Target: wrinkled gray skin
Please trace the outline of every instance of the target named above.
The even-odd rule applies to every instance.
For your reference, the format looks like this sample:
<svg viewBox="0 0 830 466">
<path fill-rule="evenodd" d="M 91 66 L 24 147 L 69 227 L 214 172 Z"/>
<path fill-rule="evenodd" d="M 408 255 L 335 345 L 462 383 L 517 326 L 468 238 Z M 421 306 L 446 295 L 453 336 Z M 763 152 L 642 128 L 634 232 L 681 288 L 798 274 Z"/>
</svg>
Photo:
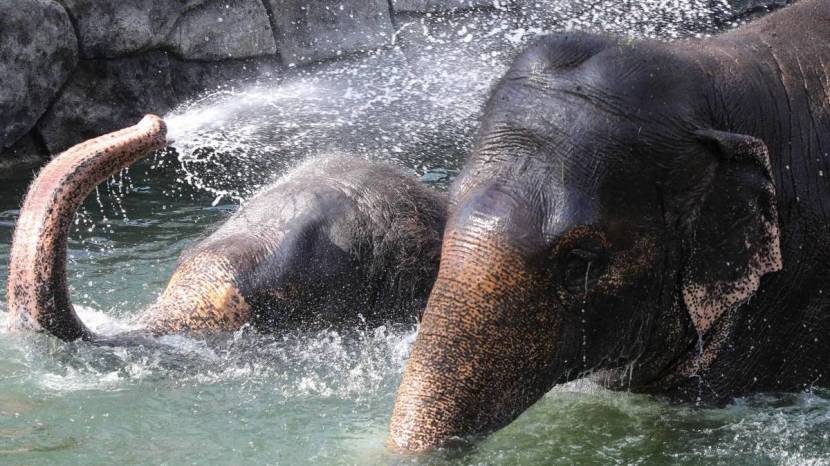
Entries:
<svg viewBox="0 0 830 466">
<path fill-rule="evenodd" d="M 343 157 L 320 157 L 308 160 L 256 194 L 217 230 L 181 255 L 177 273 L 209 257 L 219 257 L 230 263 L 238 293 L 249 307 L 249 318 L 260 329 L 357 324 L 361 321 L 373 325 L 385 322 L 414 322 L 423 308 L 437 272 L 446 200 L 444 195 L 429 188 L 390 165 Z M 147 319 L 157 323 L 166 317 L 154 315 Z"/>
<path fill-rule="evenodd" d="M 391 445 L 402 450 L 423 451 L 445 443 L 450 437 L 491 432 L 509 423 L 555 385 L 592 373 L 609 387 L 667 395 L 674 399 L 719 403 L 750 392 L 830 386 L 830 1 L 804 0 L 752 24 L 716 37 L 671 44 L 566 32 L 543 38 L 519 57 L 491 94 L 474 150 L 452 188 L 439 274 L 400 388 L 391 425 Z"/>
</svg>

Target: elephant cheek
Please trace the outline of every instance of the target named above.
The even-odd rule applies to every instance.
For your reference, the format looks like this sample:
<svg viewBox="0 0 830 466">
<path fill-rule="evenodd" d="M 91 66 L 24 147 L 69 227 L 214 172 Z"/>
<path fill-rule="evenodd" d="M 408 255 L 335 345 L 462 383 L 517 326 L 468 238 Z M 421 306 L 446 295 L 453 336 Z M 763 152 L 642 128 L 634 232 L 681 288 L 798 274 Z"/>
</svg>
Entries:
<svg viewBox="0 0 830 466">
<path fill-rule="evenodd" d="M 539 279 L 530 273 L 518 250 L 503 238 L 494 235 L 485 239 L 450 231 L 446 236 L 439 275 L 423 318 L 417 339 L 400 387 L 390 427 L 390 444 L 395 449 L 414 452 L 423 451 L 439 446 L 452 437 L 488 432 L 503 427 L 545 393 L 550 381 L 546 370 L 556 351 L 559 323 L 558 315 L 532 298 Z"/>
</svg>

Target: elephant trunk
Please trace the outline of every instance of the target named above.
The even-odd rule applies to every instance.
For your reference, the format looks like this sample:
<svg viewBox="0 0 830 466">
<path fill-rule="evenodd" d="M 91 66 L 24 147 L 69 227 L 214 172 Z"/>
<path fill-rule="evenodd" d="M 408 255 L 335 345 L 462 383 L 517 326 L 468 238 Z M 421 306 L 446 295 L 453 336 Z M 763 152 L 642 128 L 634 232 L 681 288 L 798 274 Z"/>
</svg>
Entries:
<svg viewBox="0 0 830 466">
<path fill-rule="evenodd" d="M 425 451 L 443 444 L 454 437 L 491 432 L 507 424 L 545 393 L 548 387 L 551 355 L 557 350 L 560 316 L 532 291 L 538 284 L 538 276 L 522 253 L 522 247 L 512 242 L 502 233 L 473 228 L 446 231 L 439 274 L 428 304 L 398 393 L 390 428 L 390 443 L 393 448 L 413 452 Z"/>
<path fill-rule="evenodd" d="M 96 186 L 115 173 L 167 144 L 165 122 L 156 116 L 147 115 L 137 125 L 87 141 L 71 148 L 57 157 L 40 172 L 29 190 L 21 210 L 14 234 L 10 259 L 10 273 L 8 283 L 8 304 L 11 328 L 45 330 L 63 340 L 92 339 L 92 334 L 79 319 L 70 301 L 66 272 L 67 237 L 76 211 L 87 196 Z"/>
<path fill-rule="evenodd" d="M 194 331 L 236 331 L 245 323 L 250 321 L 252 316 L 250 306 L 241 294 L 238 279 L 241 273 L 234 264 L 256 260 L 243 258 L 238 255 L 231 259 L 227 250 L 215 253 L 208 250 L 199 252 L 181 261 L 164 292 L 142 317 L 139 322 L 148 333 L 156 335 Z M 254 256 L 261 251 L 251 250 L 247 252 L 248 257 Z"/>
</svg>

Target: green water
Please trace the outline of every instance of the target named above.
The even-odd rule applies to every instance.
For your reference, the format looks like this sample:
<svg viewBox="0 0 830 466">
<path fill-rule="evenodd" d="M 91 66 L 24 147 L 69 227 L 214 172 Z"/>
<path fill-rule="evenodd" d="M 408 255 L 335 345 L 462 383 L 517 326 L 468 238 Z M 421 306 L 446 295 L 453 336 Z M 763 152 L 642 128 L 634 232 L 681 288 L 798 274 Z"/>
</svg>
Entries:
<svg viewBox="0 0 830 466">
<path fill-rule="evenodd" d="M 163 338 L 164 350 L 95 348 L 85 344 L 62 344 L 49 337 L 0 333 L 0 464 L 52 465 L 61 464 L 541 464 L 830 464 L 830 392 L 758 396 L 738 401 L 724 409 L 702 409 L 671 404 L 645 396 L 608 392 L 583 382 L 556 389 L 507 428 L 463 451 L 446 451 L 419 458 L 395 456 L 384 448 L 386 429 L 397 386 L 415 328 L 381 328 L 265 336 L 247 330 L 208 341 L 173 336 Z M 171 170 L 149 169 L 147 164 L 130 171 L 129 181 L 100 190 L 84 207 L 70 245 L 70 272 L 74 298 L 85 321 L 101 333 L 129 327 L 131 319 L 161 291 L 181 249 L 201 236 L 236 207 L 232 205 L 211 206 L 213 198 L 179 186 Z M 0 274 L 5 282 L 11 229 L 25 182 L 6 182 L 0 189 Z"/>
</svg>

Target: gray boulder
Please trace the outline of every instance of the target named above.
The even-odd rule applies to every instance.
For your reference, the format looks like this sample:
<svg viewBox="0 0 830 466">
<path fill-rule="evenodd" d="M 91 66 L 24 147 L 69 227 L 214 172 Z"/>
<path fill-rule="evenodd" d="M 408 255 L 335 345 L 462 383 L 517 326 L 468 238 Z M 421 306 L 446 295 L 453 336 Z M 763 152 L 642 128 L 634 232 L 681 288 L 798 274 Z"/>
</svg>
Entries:
<svg viewBox="0 0 830 466">
<path fill-rule="evenodd" d="M 275 26 L 279 52 L 285 65 L 304 64 L 333 58 L 357 52 L 379 48 L 389 43 L 394 32 L 387 0 L 365 0 L 350 2 L 339 0 L 316 0 L 311 2 L 302 0 L 265 0 L 270 9 Z"/>
<path fill-rule="evenodd" d="M 204 2 L 206 0 L 63 0 L 78 29 L 80 53 L 83 58 L 110 58 L 133 54 L 160 46 L 173 29 L 180 16 L 186 11 Z"/>
<path fill-rule="evenodd" d="M 38 129 L 48 150 L 55 154 L 83 140 L 136 123 L 146 113 L 164 114 L 176 104 L 171 82 L 170 64 L 166 53 L 157 51 L 127 58 L 82 61 L 59 97 L 38 124 Z"/>
<path fill-rule="evenodd" d="M 211 0 L 195 8 L 191 9 L 180 18 L 177 25 L 166 40 L 168 44 L 178 56 L 186 59 L 205 60 L 218 60 L 232 58 L 246 58 L 270 55 L 275 55 L 277 51 L 267 11 L 260 0 Z"/>
<path fill-rule="evenodd" d="M 166 48 L 187 59 L 214 60 L 229 58 L 246 58 L 277 53 L 274 38 L 267 12 L 260 0 L 63 0 L 78 27 L 81 54 L 82 58 L 110 58 L 126 56 L 153 49 Z"/>
<path fill-rule="evenodd" d="M 29 131 L 45 111 L 78 62 L 77 41 L 68 15 L 61 5 L 51 0 L 0 0 L 0 149 L 8 148 Z"/>
</svg>

